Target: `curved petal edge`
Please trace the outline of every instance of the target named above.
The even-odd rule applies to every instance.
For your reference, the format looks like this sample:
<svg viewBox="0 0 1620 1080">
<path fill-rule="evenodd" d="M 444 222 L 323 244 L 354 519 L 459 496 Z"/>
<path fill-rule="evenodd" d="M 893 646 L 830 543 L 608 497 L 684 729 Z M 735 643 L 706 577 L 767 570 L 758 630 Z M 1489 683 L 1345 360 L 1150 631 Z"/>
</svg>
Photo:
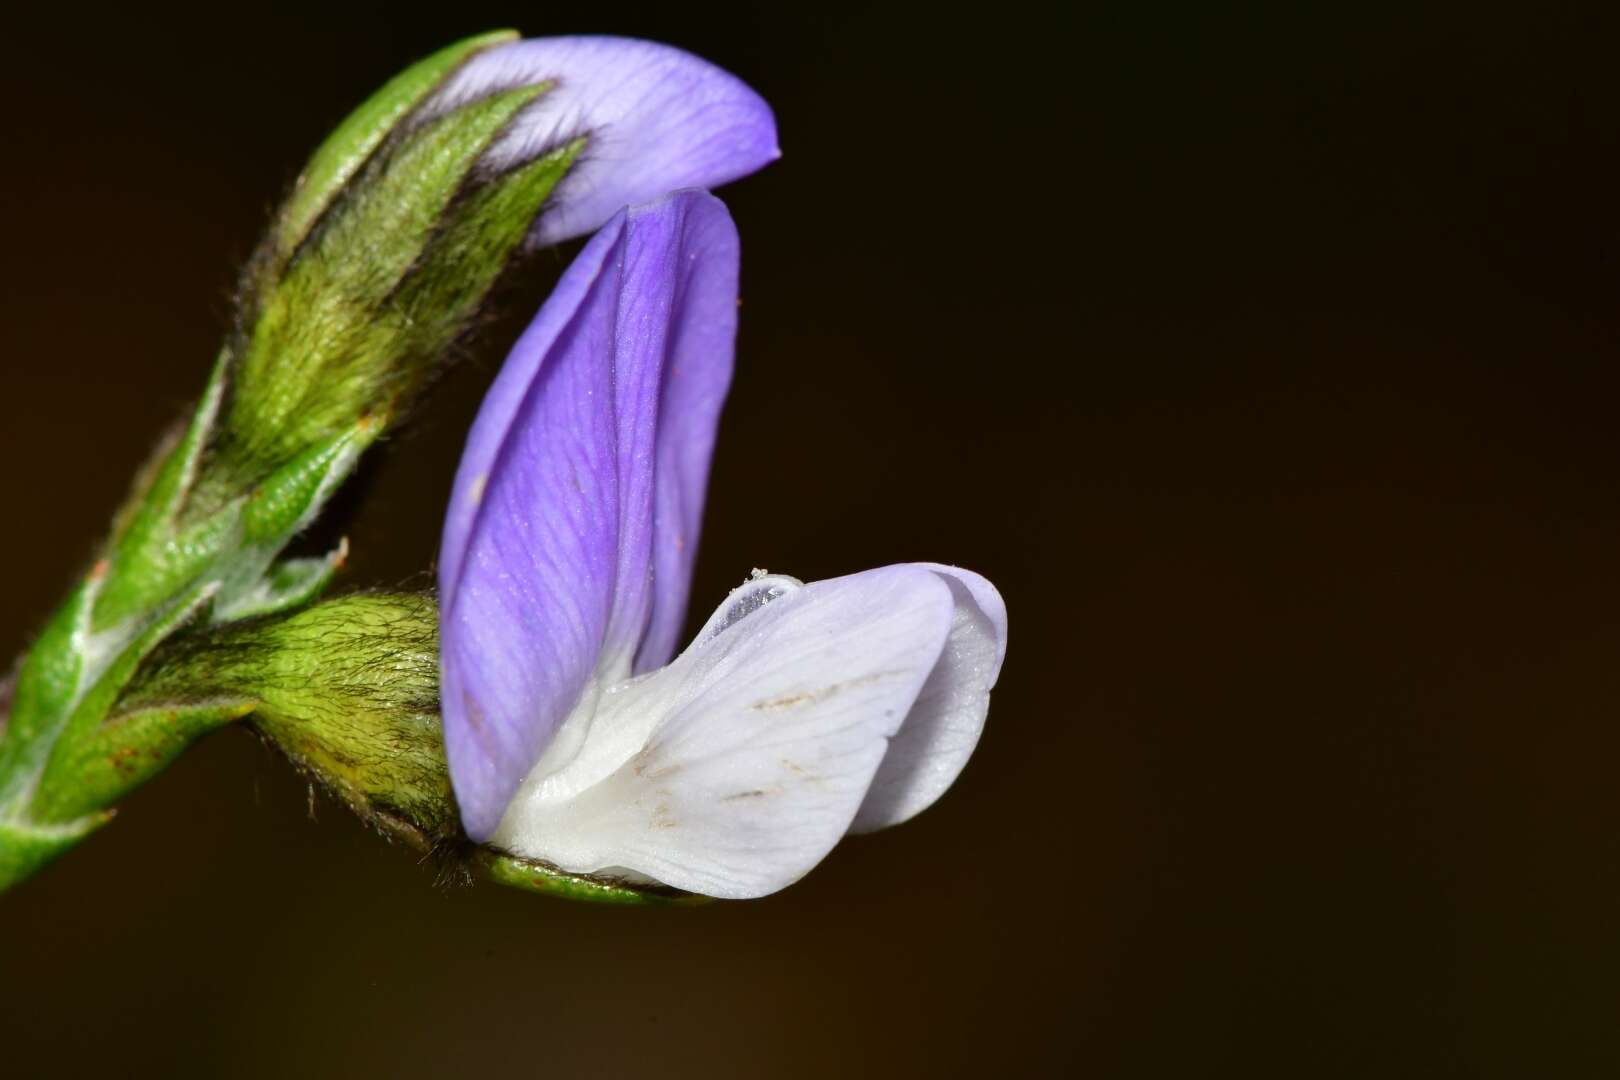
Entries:
<svg viewBox="0 0 1620 1080">
<path fill-rule="evenodd" d="M 996 684 L 1006 652 L 1007 616 L 1004 600 L 987 579 L 971 571 L 939 564 L 912 564 L 931 571 L 949 586 L 953 600 L 952 627 L 940 656 L 905 721 L 893 739 L 851 829 L 855 832 L 867 832 L 904 822 L 935 802 L 955 782 L 977 745 L 988 713 L 990 691 Z"/>
<path fill-rule="evenodd" d="M 624 206 L 645 202 L 682 187 L 716 187 L 754 172 L 780 156 L 774 117 L 768 103 L 736 76 L 690 53 L 661 43 L 613 36 L 563 36 L 523 40 L 492 48 L 473 57 L 447 81 L 423 111 L 427 118 L 499 90 L 525 85 L 550 84 L 537 101 L 525 108 L 486 154 L 486 167 L 501 171 L 584 139 L 583 151 L 549 198 L 530 236 L 531 246 L 544 246 L 592 232 Z"/>
<path fill-rule="evenodd" d="M 721 630 L 694 643 L 672 664 L 598 700 L 590 724 L 630 728 L 658 716 L 652 730 L 619 743 L 620 761 L 603 780 L 583 786 L 566 785 L 552 797 L 541 787 L 524 787 L 492 840 L 503 848 L 574 872 L 641 875 L 686 890 L 723 898 L 757 897 L 782 889 L 812 869 L 848 830 L 889 747 L 946 647 L 956 604 L 944 577 L 917 566 L 894 566 L 783 591 L 733 621 L 718 615 Z"/>
</svg>

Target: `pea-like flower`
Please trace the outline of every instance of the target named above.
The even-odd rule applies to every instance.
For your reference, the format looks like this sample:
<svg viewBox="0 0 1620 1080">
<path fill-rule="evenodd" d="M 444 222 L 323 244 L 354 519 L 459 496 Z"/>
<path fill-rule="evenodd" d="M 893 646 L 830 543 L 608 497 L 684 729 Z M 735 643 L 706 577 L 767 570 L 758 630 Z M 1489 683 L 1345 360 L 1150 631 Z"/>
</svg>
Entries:
<svg viewBox="0 0 1620 1080">
<path fill-rule="evenodd" d="M 449 766 L 465 829 L 473 839 L 566 870 L 732 898 L 766 895 L 802 878 L 845 834 L 900 823 L 934 802 L 956 778 L 977 743 L 1006 648 L 1006 607 L 989 581 L 969 571 L 933 564 L 896 565 L 806 585 L 785 576 L 757 575 L 728 596 L 686 650 L 670 661 L 683 622 L 717 424 L 731 376 L 737 311 L 739 239 L 723 203 L 703 191 L 685 191 L 618 213 L 584 248 L 512 352 L 481 407 L 456 477 L 440 556 L 442 705 Z"/>
</svg>

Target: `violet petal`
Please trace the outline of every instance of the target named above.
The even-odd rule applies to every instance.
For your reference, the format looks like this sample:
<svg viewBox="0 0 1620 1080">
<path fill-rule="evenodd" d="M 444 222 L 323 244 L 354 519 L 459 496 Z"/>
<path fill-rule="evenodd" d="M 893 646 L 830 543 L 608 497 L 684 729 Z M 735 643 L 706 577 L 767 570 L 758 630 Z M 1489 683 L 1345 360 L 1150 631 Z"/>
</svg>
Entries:
<svg viewBox="0 0 1620 1080">
<path fill-rule="evenodd" d="M 780 156 L 773 113 L 762 98 L 735 76 L 692 54 L 657 42 L 607 36 L 566 36 L 523 40 L 481 52 L 455 74 L 425 107 L 422 116 L 433 116 L 500 89 L 547 82 L 554 85 L 520 114 L 485 157 L 489 168 L 504 169 L 559 148 L 582 136 L 587 140 L 583 153 L 551 196 L 530 237 L 536 247 L 590 233 L 622 207 L 652 200 L 671 190 L 689 187 L 711 188 L 752 173 Z"/>
<path fill-rule="evenodd" d="M 589 685 L 627 677 L 650 623 L 680 625 L 718 411 L 729 381 L 736 319 L 738 238 L 723 204 L 707 193 L 687 190 L 617 215 L 586 246 L 516 346 L 481 407 L 457 472 L 440 555 L 442 708 L 451 775 L 468 835 L 482 841 L 493 831 L 517 786 Z M 690 411 L 665 423 L 660 411 L 668 403 Z"/>
</svg>

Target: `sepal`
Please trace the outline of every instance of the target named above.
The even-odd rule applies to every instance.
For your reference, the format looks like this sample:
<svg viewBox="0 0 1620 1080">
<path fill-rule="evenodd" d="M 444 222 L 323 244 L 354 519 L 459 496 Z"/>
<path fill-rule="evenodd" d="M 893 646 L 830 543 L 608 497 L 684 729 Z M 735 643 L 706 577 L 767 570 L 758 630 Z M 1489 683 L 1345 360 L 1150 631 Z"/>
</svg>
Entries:
<svg viewBox="0 0 1620 1080">
<path fill-rule="evenodd" d="M 492 882 L 530 892 L 562 899 L 626 906 L 699 906 L 712 902 L 712 898 L 655 885 L 636 885 L 621 881 L 569 873 L 544 863 L 526 859 L 491 848 L 482 847 L 475 850 L 470 860 L 474 871 Z"/>
<path fill-rule="evenodd" d="M 516 31 L 504 30 L 476 36 L 447 47 L 398 74 L 342 122 L 312 156 L 278 217 L 274 233 L 274 247 L 283 258 L 291 254 L 350 179 L 358 172 L 397 124 L 440 86 L 446 77 L 472 56 L 491 47 L 518 39 Z"/>
<path fill-rule="evenodd" d="M 118 704 L 116 720 L 208 707 L 238 706 L 254 728 L 305 772 L 380 831 L 424 850 L 444 846 L 460 834 L 443 752 L 438 713 L 436 609 L 430 598 L 409 594 L 363 593 L 332 599 L 293 613 L 239 622 L 180 637 L 153 656 Z"/>
</svg>

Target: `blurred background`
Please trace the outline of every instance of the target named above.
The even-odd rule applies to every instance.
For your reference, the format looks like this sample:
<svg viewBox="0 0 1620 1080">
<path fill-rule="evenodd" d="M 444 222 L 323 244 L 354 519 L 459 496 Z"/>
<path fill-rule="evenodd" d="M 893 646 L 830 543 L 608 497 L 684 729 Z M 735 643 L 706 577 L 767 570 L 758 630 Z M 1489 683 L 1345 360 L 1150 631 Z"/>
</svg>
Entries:
<svg viewBox="0 0 1620 1080">
<path fill-rule="evenodd" d="M 4 252 L 0 267 L 0 452 L 7 488 L 0 654 L 19 652 L 89 557 L 138 460 L 200 388 L 226 322 L 234 272 L 309 151 L 345 112 L 410 60 L 479 29 L 618 32 L 676 42 L 743 76 L 776 106 L 785 158 L 725 192 L 745 240 L 739 369 L 720 443 L 694 597 L 697 620 L 754 566 L 814 579 L 915 558 L 968 565 L 998 583 L 1011 607 L 1012 645 L 981 748 L 949 796 L 908 826 L 845 843 L 804 882 L 769 900 L 666 913 L 569 905 L 487 885 L 454 889 L 308 789 L 276 755 L 239 730 L 212 736 L 124 806 L 116 823 L 0 903 L 0 1073 L 26 1075 L 436 1076 L 1613 1075 L 1620 1066 L 1616 718 L 1620 705 L 1616 381 L 1615 26 L 1571 5 L 1225 5 L 1080 5 L 1058 12 L 999 4 L 962 18 L 875 6 L 497 5 L 468 2 L 417 12 L 388 3 L 189 16 L 74 4 L 13 18 L 5 65 Z M 341 523 L 354 548 L 344 586 L 426 585 L 460 441 L 504 349 L 569 251 L 365 471 Z"/>
</svg>

